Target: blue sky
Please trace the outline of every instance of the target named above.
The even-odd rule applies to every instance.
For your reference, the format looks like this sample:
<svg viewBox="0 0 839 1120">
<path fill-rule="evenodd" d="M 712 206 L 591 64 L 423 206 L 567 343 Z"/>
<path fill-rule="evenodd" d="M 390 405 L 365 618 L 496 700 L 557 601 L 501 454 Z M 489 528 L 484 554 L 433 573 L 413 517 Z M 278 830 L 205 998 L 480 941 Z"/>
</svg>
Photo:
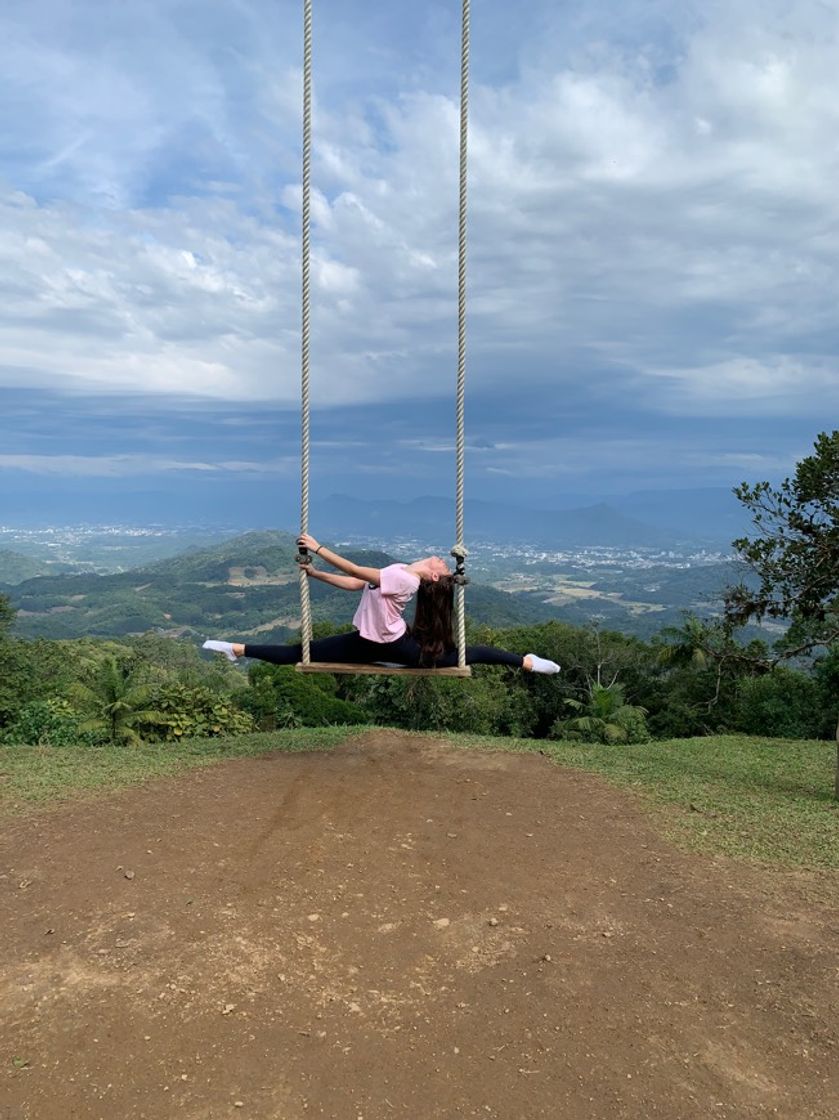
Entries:
<svg viewBox="0 0 839 1120">
<path fill-rule="evenodd" d="M 809 0 L 788 6 L 770 1 L 528 3 L 513 12 L 508 2 L 474 4 L 471 104 L 468 409 L 470 495 L 554 506 L 637 489 L 718 486 L 785 474 L 838 415 L 839 146 L 839 7 Z M 246 492 L 286 510 L 298 487 L 301 5 L 283 0 L 146 1 L 134 6 L 87 0 L 6 3 L 0 16 L 0 409 L 0 512 L 66 506 L 93 519 L 102 495 L 155 495 L 232 515 Z M 395 497 L 451 493 L 456 321 L 456 242 L 459 3 L 316 2 L 313 236 L 313 490 Z"/>
</svg>

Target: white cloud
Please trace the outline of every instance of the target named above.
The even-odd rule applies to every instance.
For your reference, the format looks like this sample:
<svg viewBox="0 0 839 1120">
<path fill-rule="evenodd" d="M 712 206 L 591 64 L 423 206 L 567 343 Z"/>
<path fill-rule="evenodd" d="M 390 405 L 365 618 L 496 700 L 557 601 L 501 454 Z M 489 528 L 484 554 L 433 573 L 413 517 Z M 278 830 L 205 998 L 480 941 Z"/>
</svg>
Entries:
<svg viewBox="0 0 839 1120">
<path fill-rule="evenodd" d="M 92 456 L 61 454 L 0 454 L 0 470 L 12 470 L 41 475 L 58 475 L 64 477 L 125 477 L 184 472 L 210 473 L 295 474 L 299 468 L 296 458 L 277 459 L 264 462 L 229 460 L 213 462 L 172 459 L 158 456 L 133 454 Z"/>
<path fill-rule="evenodd" d="M 726 485 L 731 478 L 755 477 L 768 478 L 791 473 L 796 461 L 809 449 L 784 443 L 768 453 L 753 450 L 746 438 L 738 445 L 737 435 L 729 434 L 697 440 L 666 426 L 659 431 L 621 437 L 607 432 L 533 439 L 518 445 L 500 445 L 481 458 L 470 455 L 467 474 L 478 489 L 483 478 L 498 475 L 517 479 L 526 495 L 534 485 L 549 486 L 554 481 L 558 494 L 567 489 L 575 491 L 582 481 L 595 480 L 603 487 L 622 489 L 664 482 L 668 487 L 675 480 L 695 479 L 698 485 Z M 597 455 L 592 455 L 593 444 Z"/>
<path fill-rule="evenodd" d="M 701 6 L 591 4 L 577 15 L 564 39 L 547 4 L 476 54 L 472 102 L 469 324 L 471 392 L 506 383 L 537 398 L 546 391 L 604 399 L 627 386 L 648 409 L 675 415 L 770 414 L 787 409 L 819 419 L 839 398 L 831 361 L 839 332 L 839 208 L 833 187 L 839 171 L 839 78 L 835 13 L 811 0 L 794 5 L 722 1 Z M 9 186 L 0 208 L 0 384 L 296 402 L 299 376 L 298 185 L 299 12 L 293 3 L 214 4 L 199 27 L 178 0 L 150 0 L 141 9 L 112 9 L 106 41 L 94 4 L 35 4 L 18 10 L 0 52 L 12 133 L 0 170 Z M 369 11 L 325 8 L 317 64 L 312 330 L 313 400 L 330 405 L 451 392 L 454 382 L 457 170 L 456 42 L 448 8 L 389 14 L 372 49 Z M 491 4 L 472 18 L 503 26 L 502 9 Z M 440 69 L 421 67 L 423 49 Z"/>
<path fill-rule="evenodd" d="M 804 361 L 780 355 L 768 361 L 745 358 L 727 360 L 701 367 L 654 371 L 660 381 L 650 392 L 650 407 L 678 415 L 726 416 L 745 407 L 751 416 L 809 416 L 839 409 L 839 370 L 835 361 Z"/>
</svg>

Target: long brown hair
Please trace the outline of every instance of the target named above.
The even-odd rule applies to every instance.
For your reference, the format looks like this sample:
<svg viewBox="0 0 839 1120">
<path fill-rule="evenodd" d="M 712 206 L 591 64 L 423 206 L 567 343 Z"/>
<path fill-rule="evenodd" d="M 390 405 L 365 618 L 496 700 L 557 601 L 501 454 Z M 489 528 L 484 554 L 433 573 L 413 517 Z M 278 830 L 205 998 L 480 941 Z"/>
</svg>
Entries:
<svg viewBox="0 0 839 1120">
<path fill-rule="evenodd" d="M 432 666 L 441 655 L 454 648 L 453 627 L 454 593 L 454 578 L 450 576 L 442 576 L 436 581 L 422 580 L 417 592 L 414 619 L 409 631 L 421 647 L 420 664 L 424 666 Z"/>
</svg>

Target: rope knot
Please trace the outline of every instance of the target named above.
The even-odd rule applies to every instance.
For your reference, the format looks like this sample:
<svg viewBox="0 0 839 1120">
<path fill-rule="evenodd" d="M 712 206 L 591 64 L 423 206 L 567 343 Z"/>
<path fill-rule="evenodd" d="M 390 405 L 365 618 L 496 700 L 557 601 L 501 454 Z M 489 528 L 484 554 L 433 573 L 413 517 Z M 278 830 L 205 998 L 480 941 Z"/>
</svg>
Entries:
<svg viewBox="0 0 839 1120">
<path fill-rule="evenodd" d="M 466 575 L 465 568 L 465 560 L 468 555 L 468 551 L 462 543 L 457 543 L 452 548 L 450 554 L 456 559 L 456 566 L 453 579 L 456 585 L 464 586 L 469 583 L 469 579 Z"/>
</svg>

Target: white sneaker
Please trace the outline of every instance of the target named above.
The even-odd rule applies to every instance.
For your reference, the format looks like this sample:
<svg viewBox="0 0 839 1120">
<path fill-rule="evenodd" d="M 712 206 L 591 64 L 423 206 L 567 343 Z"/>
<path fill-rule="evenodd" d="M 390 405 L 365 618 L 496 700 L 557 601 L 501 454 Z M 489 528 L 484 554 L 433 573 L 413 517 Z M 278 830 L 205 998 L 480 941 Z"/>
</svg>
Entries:
<svg viewBox="0 0 839 1120">
<path fill-rule="evenodd" d="M 539 657 L 533 653 L 527 655 L 531 660 L 531 671 L 538 673 L 553 674 L 559 673 L 561 669 L 560 665 L 553 661 Z"/>
<path fill-rule="evenodd" d="M 234 662 L 238 660 L 237 656 L 233 651 L 232 643 L 218 640 L 208 640 L 203 643 L 202 649 L 223 653 L 229 661 Z"/>
</svg>

